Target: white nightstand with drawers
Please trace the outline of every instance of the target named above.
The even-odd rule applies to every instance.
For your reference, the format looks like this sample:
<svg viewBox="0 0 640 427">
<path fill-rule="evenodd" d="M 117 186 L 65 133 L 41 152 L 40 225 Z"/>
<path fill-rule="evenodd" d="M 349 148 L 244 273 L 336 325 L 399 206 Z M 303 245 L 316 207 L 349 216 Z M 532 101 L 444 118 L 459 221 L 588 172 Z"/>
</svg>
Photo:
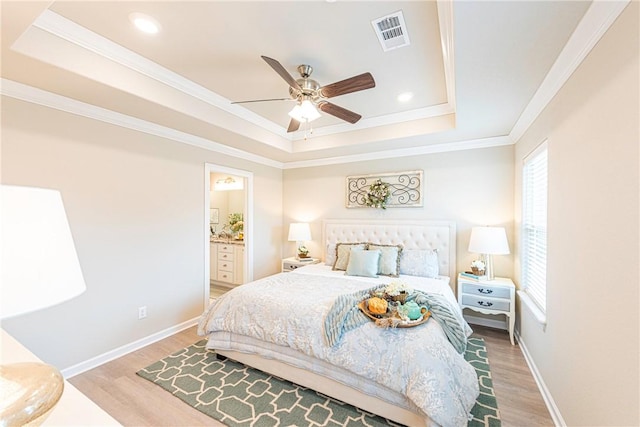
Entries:
<svg viewBox="0 0 640 427">
<path fill-rule="evenodd" d="M 506 316 L 507 326 L 512 346 L 515 343 L 513 338 L 515 319 L 515 286 L 512 280 L 508 278 L 501 278 L 497 277 L 490 281 L 486 280 L 482 281 L 471 279 L 459 274 L 458 277 L 458 301 L 459 305 L 462 310 L 466 308 L 485 314 L 498 315 L 502 314 Z"/>
</svg>

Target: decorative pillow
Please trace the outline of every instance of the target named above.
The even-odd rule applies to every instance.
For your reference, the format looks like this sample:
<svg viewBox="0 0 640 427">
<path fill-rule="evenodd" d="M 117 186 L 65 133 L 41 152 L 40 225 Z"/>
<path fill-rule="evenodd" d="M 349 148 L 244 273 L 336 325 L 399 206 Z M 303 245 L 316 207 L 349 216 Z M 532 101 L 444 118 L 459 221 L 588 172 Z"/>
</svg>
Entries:
<svg viewBox="0 0 640 427">
<path fill-rule="evenodd" d="M 326 252 L 325 265 L 334 267 L 332 266 L 335 264 L 336 256 L 336 244 L 327 244 L 326 248 Z"/>
<path fill-rule="evenodd" d="M 366 243 L 336 243 L 336 259 L 333 265 L 333 270 L 346 270 L 348 264 L 351 248 L 357 248 L 362 250 L 366 249 Z"/>
<path fill-rule="evenodd" d="M 380 250 L 381 252 L 378 269 L 378 274 L 393 277 L 398 277 L 400 272 L 400 259 L 403 248 L 403 245 L 386 245 L 369 243 L 368 248 L 370 250 Z"/>
<path fill-rule="evenodd" d="M 404 250 L 401 255 L 400 260 L 400 273 L 402 274 L 425 277 L 434 278 L 438 276 L 439 272 L 439 267 L 438 263 L 437 250 Z"/>
<path fill-rule="evenodd" d="M 381 253 L 381 250 L 369 250 L 355 249 L 350 252 L 349 259 L 345 274 L 353 276 L 377 277 L 378 266 Z"/>
</svg>

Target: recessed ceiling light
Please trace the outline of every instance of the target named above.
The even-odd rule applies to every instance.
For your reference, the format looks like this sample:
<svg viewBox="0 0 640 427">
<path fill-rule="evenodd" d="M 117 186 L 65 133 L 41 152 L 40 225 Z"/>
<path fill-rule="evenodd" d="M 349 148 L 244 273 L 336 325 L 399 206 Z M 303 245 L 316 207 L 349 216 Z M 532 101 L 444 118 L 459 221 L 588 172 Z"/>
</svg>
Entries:
<svg viewBox="0 0 640 427">
<path fill-rule="evenodd" d="M 159 32 L 161 27 L 159 23 L 154 19 L 147 15 L 140 13 L 133 13 L 129 15 L 130 21 L 134 24 L 136 28 L 143 32 L 150 34 L 155 34 Z"/>
<path fill-rule="evenodd" d="M 400 102 L 407 102 L 413 98 L 413 93 L 411 92 L 405 92 L 403 93 L 402 93 L 397 96 L 397 100 Z"/>
</svg>

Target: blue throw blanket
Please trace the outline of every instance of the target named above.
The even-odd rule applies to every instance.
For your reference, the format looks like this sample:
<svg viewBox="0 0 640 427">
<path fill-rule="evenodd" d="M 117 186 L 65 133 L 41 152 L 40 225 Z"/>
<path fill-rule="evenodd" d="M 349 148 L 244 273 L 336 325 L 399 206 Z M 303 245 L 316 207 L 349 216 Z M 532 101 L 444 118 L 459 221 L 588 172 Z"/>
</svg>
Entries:
<svg viewBox="0 0 640 427">
<path fill-rule="evenodd" d="M 357 304 L 370 296 L 372 291 L 384 289 L 385 285 L 373 288 L 339 296 L 336 300 L 325 318 L 324 324 L 326 341 L 331 346 L 338 344 L 345 333 L 370 321 L 368 317 L 362 313 Z M 457 308 L 452 306 L 450 302 L 442 295 L 428 293 L 416 290 L 407 300 L 414 300 L 418 305 L 425 306 L 431 311 L 431 317 L 441 326 L 447 337 L 458 353 L 463 354 L 466 349 L 467 341 L 465 322 Z"/>
</svg>

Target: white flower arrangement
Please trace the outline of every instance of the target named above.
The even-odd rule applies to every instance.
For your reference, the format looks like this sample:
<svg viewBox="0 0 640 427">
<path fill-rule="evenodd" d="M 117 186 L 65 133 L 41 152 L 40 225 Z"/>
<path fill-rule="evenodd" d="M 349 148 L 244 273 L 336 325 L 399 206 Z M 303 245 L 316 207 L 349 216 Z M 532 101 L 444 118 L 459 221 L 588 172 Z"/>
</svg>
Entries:
<svg viewBox="0 0 640 427">
<path fill-rule="evenodd" d="M 471 264 L 472 269 L 474 269 L 474 268 L 480 271 L 484 271 L 486 266 L 484 262 L 481 260 L 477 259 L 472 261 Z"/>
<path fill-rule="evenodd" d="M 303 245 L 298 248 L 298 253 L 301 255 L 307 256 L 309 252 L 309 250 Z"/>
<path fill-rule="evenodd" d="M 366 206 L 370 207 L 386 209 L 386 204 L 390 195 L 389 184 L 384 182 L 380 179 L 378 179 L 370 185 L 369 190 L 365 196 L 365 202 Z"/>
<path fill-rule="evenodd" d="M 412 289 L 404 282 L 399 280 L 396 280 L 391 282 L 386 286 L 384 291 L 386 295 L 393 296 L 397 296 L 402 293 L 411 293 Z"/>
</svg>

